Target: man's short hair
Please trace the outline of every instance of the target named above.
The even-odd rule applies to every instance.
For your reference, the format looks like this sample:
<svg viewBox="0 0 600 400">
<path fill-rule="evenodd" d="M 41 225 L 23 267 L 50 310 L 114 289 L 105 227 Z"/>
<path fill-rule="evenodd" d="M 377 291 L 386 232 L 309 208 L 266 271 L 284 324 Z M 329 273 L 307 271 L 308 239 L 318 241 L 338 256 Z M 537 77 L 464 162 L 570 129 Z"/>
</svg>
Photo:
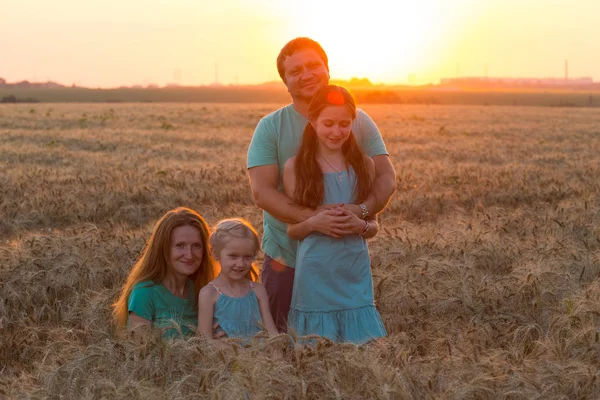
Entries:
<svg viewBox="0 0 600 400">
<path fill-rule="evenodd" d="M 327 71 L 329 71 L 328 58 L 325 52 L 319 43 L 307 37 L 298 37 L 288 42 L 281 50 L 277 58 L 277 68 L 281 78 L 285 83 L 285 75 L 284 62 L 287 57 L 292 55 L 298 51 L 310 49 L 315 51 L 323 60 Z"/>
</svg>

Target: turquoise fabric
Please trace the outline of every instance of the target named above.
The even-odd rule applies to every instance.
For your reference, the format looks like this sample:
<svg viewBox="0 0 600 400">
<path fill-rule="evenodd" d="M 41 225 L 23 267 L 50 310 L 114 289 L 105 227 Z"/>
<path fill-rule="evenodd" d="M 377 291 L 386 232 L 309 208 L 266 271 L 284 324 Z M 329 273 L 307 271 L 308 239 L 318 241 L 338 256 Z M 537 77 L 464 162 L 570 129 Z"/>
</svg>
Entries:
<svg viewBox="0 0 600 400">
<path fill-rule="evenodd" d="M 214 317 L 213 322 L 217 322 L 222 330 L 224 330 L 228 338 L 238 338 L 247 339 L 252 337 L 262 331 L 261 322 L 262 321 L 258 302 L 255 292 L 251 289 L 249 293 L 242 297 L 231 297 L 221 293 L 214 307 Z"/>
<path fill-rule="evenodd" d="M 337 239 L 318 233 L 314 233 L 299 242 L 292 300 L 288 321 L 290 327 L 299 335 L 317 335 L 326 337 L 337 342 L 347 342 L 361 344 L 373 339 L 387 335 L 384 325 L 374 303 L 372 278 L 368 248 L 365 239 L 358 234 Z M 351 168 L 345 172 L 324 173 L 325 193 L 324 204 L 353 202 L 354 172 Z"/>
<path fill-rule="evenodd" d="M 252 138 L 247 155 L 247 168 L 251 168 L 264 165 L 277 164 L 280 171 L 278 190 L 283 192 L 283 169 L 286 161 L 296 155 L 301 142 L 303 131 L 309 121 L 290 104 L 266 116 L 259 121 Z M 264 210 L 263 215 L 263 231 L 262 248 L 265 253 L 278 262 L 288 266 L 294 268 L 296 263 L 297 242 L 287 237 L 287 225 Z M 357 109 L 357 115 L 352 126 L 352 130 L 359 145 L 368 156 L 373 157 L 377 155 L 388 154 L 380 133 L 375 123 L 364 111 Z"/>
<path fill-rule="evenodd" d="M 128 300 L 128 311 L 132 312 L 141 317 L 151 321 L 152 325 L 161 329 L 163 338 L 168 339 L 177 338 L 194 335 L 197 329 L 197 323 L 198 313 L 196 305 L 196 299 L 194 287 L 194 282 L 187 280 L 188 299 L 184 299 L 176 296 L 172 293 L 161 283 L 156 283 L 152 281 L 141 282 L 134 286 Z"/>
</svg>

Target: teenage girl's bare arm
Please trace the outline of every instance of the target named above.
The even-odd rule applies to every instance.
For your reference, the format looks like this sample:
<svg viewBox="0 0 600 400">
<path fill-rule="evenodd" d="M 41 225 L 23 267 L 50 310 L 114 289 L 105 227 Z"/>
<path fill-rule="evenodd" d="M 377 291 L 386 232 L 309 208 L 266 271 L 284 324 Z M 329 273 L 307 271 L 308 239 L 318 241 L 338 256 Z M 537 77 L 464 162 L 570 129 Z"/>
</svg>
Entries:
<svg viewBox="0 0 600 400">
<path fill-rule="evenodd" d="M 267 331 L 271 335 L 277 335 L 278 333 L 273 319 L 269 308 L 268 297 L 267 293 L 263 285 L 255 283 L 253 289 L 255 293 L 258 300 L 259 308 L 261 315 L 262 321 Z"/>
</svg>

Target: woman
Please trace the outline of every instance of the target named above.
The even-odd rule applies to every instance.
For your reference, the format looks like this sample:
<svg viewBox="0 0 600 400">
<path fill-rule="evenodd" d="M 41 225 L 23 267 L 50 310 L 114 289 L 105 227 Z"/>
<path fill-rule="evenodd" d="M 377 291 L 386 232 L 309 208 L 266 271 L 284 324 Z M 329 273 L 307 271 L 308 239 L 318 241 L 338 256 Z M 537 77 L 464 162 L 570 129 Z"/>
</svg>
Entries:
<svg viewBox="0 0 600 400">
<path fill-rule="evenodd" d="M 157 222 L 140 258 L 134 266 L 128 277 L 118 300 L 113 306 L 113 315 L 118 326 L 133 328 L 142 325 L 156 327 L 162 330 L 163 338 L 174 338 L 195 335 L 198 311 L 197 304 L 198 291 L 219 274 L 209 254 L 208 249 L 209 228 L 204 219 L 196 212 L 187 208 L 180 207 L 169 211 Z"/>
</svg>

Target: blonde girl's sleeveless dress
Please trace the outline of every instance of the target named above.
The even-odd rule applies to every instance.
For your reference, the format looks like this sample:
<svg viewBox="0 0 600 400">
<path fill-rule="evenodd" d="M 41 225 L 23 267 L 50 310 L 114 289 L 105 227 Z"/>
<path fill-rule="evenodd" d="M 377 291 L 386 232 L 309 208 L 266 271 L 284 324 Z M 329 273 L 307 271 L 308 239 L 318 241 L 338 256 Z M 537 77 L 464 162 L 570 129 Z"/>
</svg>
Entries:
<svg viewBox="0 0 600 400">
<path fill-rule="evenodd" d="M 214 312 L 213 323 L 217 322 L 222 330 L 226 333 L 228 338 L 238 338 L 247 339 L 251 338 L 262 330 L 261 324 L 262 320 L 259 307 L 258 300 L 254 291 L 254 282 L 249 282 L 250 288 L 249 293 L 241 297 L 233 297 L 225 295 L 212 281 L 210 284 L 220 295 L 214 307 Z"/>
<path fill-rule="evenodd" d="M 368 248 L 365 239 L 358 234 L 337 239 L 318 233 L 314 233 L 299 241 L 291 307 L 288 317 L 289 326 L 298 336 L 317 335 L 325 337 L 337 342 L 348 342 L 359 344 L 388 335 L 374 303 L 372 276 Z M 352 167 L 342 172 L 324 173 L 324 186 L 325 192 L 323 204 L 350 203 L 354 201 L 353 190 L 356 178 Z"/>
</svg>

